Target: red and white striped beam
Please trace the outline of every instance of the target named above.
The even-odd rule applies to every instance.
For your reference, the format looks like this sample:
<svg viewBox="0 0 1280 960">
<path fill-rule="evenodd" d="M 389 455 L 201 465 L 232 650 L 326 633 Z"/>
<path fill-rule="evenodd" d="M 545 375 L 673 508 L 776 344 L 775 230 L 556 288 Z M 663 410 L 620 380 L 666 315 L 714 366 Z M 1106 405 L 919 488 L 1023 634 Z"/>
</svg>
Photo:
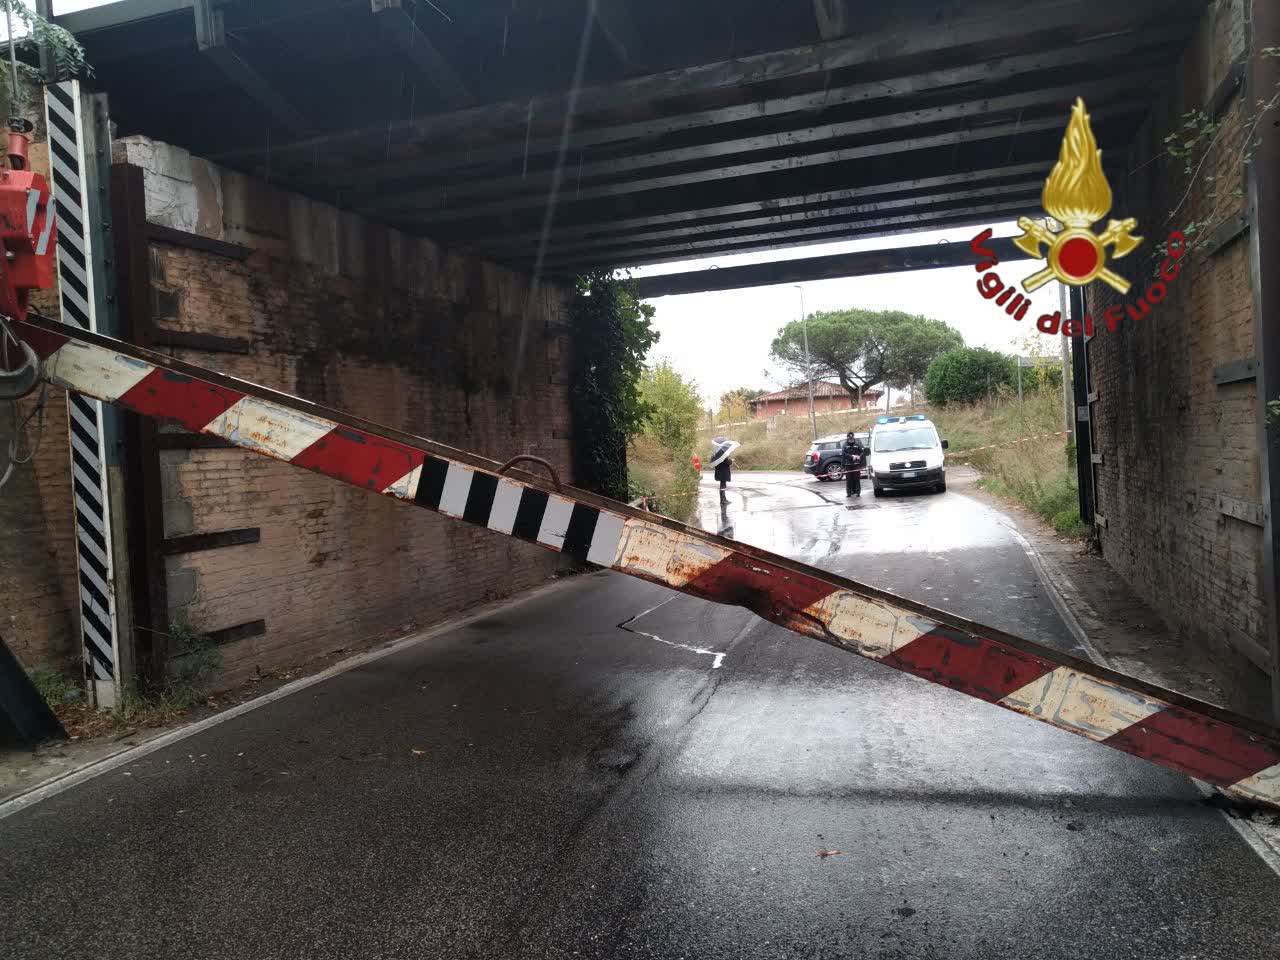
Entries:
<svg viewBox="0 0 1280 960">
<path fill-rule="evenodd" d="M 1022 639 L 862 584 L 575 489 L 558 491 L 544 479 L 520 471 L 501 475 L 492 461 L 51 320 L 33 318 L 17 327 L 44 361 L 44 377 L 50 382 L 148 416 L 157 417 L 316 472 L 707 600 L 740 606 L 799 633 L 1215 785 L 1240 798 L 1280 808 L 1280 734 L 1246 718 Z"/>
</svg>

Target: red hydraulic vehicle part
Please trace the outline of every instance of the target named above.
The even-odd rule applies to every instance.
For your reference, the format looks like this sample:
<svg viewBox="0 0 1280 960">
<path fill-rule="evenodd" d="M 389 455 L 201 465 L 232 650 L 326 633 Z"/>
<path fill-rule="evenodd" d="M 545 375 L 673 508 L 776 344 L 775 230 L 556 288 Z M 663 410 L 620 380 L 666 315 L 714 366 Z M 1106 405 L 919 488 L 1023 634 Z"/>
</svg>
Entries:
<svg viewBox="0 0 1280 960">
<path fill-rule="evenodd" d="M 0 263 L 0 313 L 14 320 L 24 320 L 28 309 L 30 293 L 33 289 L 50 289 L 55 279 L 56 224 L 51 205 L 52 195 L 48 184 L 43 176 L 30 170 L 27 164 L 27 137 L 25 131 L 11 130 L 8 136 L 9 168 L 0 173 L 0 241 L 3 245 L 5 256 Z"/>
<path fill-rule="evenodd" d="M 7 145 L 8 167 L 0 172 L 0 245 L 4 248 L 0 261 L 0 317 L 21 322 L 27 315 L 32 290 L 53 288 L 55 280 L 56 224 L 49 185 L 43 176 L 30 170 L 27 156 L 29 123 L 19 118 L 11 119 Z M 33 390 L 39 382 L 38 364 L 35 356 L 27 346 L 12 340 L 5 331 L 0 330 L 0 400 L 19 398 Z"/>
</svg>

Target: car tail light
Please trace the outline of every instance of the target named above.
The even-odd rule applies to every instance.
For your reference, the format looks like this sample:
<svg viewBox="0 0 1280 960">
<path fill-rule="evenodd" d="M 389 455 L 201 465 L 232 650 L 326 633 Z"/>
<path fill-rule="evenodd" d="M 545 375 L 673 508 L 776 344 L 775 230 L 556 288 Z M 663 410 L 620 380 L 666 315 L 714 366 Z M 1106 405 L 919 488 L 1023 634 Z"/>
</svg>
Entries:
<svg viewBox="0 0 1280 960">
<path fill-rule="evenodd" d="M 809 455 L 809 459 L 811 463 L 815 463 L 819 460 L 819 456 L 817 452 L 811 452 Z"/>
</svg>

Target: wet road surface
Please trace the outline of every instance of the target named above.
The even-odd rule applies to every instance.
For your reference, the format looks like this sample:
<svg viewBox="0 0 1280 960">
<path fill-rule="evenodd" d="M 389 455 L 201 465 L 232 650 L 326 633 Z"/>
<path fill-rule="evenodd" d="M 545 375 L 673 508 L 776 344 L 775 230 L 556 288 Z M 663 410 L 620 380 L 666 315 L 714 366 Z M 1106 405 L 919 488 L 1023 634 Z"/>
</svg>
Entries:
<svg viewBox="0 0 1280 960">
<path fill-rule="evenodd" d="M 1185 779 L 718 606 L 602 571 L 563 582 L 523 602 L 223 723 L 0 820 L 0 956 L 20 958 L 484 957 L 693 958 L 1275 958 L 1280 924 L 1280 881 Z M 1074 649 L 1021 550 L 995 513 L 959 492 L 844 501 L 842 488 L 788 475 L 741 474 L 723 511 L 708 486 L 699 510 L 704 525 L 1040 641 Z"/>
</svg>

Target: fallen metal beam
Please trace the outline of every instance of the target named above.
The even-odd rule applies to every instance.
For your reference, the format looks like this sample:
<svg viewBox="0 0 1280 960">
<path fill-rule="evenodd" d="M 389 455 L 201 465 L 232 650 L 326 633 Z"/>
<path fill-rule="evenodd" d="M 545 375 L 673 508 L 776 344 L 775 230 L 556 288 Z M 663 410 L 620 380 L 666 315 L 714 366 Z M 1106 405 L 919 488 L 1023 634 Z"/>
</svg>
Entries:
<svg viewBox="0 0 1280 960">
<path fill-rule="evenodd" d="M 418 437 L 44 318 L 17 324 L 18 336 L 36 349 L 46 381 L 147 416 L 175 420 L 190 430 L 222 436 L 245 449 L 502 534 L 698 598 L 741 607 L 798 634 L 1212 784 L 1239 798 L 1280 809 L 1280 733 L 1251 719 L 1047 647 L 870 586 L 583 491 Z"/>
<path fill-rule="evenodd" d="M 312 125 L 267 78 L 227 45 L 223 11 L 214 8 L 214 0 L 193 0 L 197 47 L 228 79 L 265 109 L 270 116 L 295 135 L 304 133 L 312 129 Z"/>
<path fill-rule="evenodd" d="M 830 279 L 866 276 L 975 265 L 975 256 L 966 244 L 951 243 L 889 248 L 832 255 L 643 277 L 637 278 L 639 296 L 645 300 L 665 296 Z M 986 243 L 1002 263 L 1031 259 L 1007 238 L 996 238 Z"/>
<path fill-rule="evenodd" d="M 446 105 L 452 108 L 468 106 L 475 102 L 475 98 L 456 71 L 440 53 L 413 17 L 404 9 L 402 0 L 371 0 L 371 9 L 384 37 L 404 54 L 431 83 Z"/>
</svg>

